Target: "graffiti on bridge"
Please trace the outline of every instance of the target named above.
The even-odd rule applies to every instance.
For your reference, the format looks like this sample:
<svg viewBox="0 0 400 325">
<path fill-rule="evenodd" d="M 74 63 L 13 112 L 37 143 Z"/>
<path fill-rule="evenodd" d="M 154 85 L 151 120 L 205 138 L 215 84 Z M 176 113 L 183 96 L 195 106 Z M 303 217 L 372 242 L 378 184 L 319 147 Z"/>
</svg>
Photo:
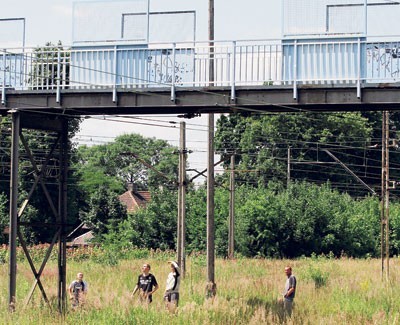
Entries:
<svg viewBox="0 0 400 325">
<path fill-rule="evenodd" d="M 194 70 L 193 57 L 192 52 L 188 53 L 189 52 L 181 53 L 179 52 L 175 54 L 175 61 L 171 50 L 161 50 L 148 57 L 147 59 L 149 75 L 149 80 L 161 86 L 167 84 L 169 85 L 173 83 L 178 86 L 181 86 L 188 82 L 193 81 Z"/>
<path fill-rule="evenodd" d="M 374 44 L 368 44 L 366 49 L 367 57 L 367 71 L 368 77 L 372 78 L 376 77 L 378 78 L 387 77 L 397 79 L 400 77 L 400 49 L 397 44 L 388 44 L 384 46 L 378 46 Z"/>
</svg>

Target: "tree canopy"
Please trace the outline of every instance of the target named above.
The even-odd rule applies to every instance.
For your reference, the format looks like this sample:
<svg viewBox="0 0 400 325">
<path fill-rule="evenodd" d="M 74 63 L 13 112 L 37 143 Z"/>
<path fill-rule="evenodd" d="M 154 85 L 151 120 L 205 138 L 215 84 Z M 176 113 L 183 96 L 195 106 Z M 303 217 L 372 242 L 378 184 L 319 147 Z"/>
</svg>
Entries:
<svg viewBox="0 0 400 325">
<path fill-rule="evenodd" d="M 367 184 L 373 187 L 380 187 L 381 149 L 381 114 L 372 112 L 322 113 L 301 112 L 284 114 L 236 114 L 224 115 L 218 120 L 215 141 L 215 146 L 218 153 L 225 155 L 235 154 L 236 164 L 235 168 L 238 172 L 237 183 L 242 184 L 248 184 L 266 186 L 270 180 L 285 182 L 288 174 L 288 162 L 290 154 L 291 179 L 302 179 L 321 184 L 327 181 L 341 190 L 356 195 L 365 195 L 369 192 L 327 153 L 327 150 L 356 174 Z M 392 154 L 390 163 L 394 166 L 400 162 L 400 156 Z M 392 122 L 398 122 L 399 114 L 391 114 Z M 391 175 L 398 175 L 398 170 L 394 168 Z M 394 131 L 391 137 L 398 137 Z"/>
<path fill-rule="evenodd" d="M 76 168 L 80 175 L 82 188 L 89 193 L 93 193 L 100 185 L 104 185 L 118 193 L 122 193 L 127 183 L 135 183 L 139 189 L 146 190 L 164 185 L 168 186 L 176 182 L 178 166 L 178 156 L 174 154 L 174 147 L 170 146 L 166 141 L 153 138 L 146 138 L 138 134 L 128 134 L 117 137 L 114 142 L 101 145 L 89 146 L 81 146 L 78 150 L 78 157 Z M 146 166 L 142 161 L 149 164 L 158 171 L 167 177 L 163 177 L 152 169 Z"/>
</svg>

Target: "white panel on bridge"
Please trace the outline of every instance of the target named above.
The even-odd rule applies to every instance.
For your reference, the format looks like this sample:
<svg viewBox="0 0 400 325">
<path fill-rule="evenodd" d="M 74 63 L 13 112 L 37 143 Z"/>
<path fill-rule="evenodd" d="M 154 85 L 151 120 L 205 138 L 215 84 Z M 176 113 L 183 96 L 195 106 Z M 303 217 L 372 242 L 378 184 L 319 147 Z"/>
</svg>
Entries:
<svg viewBox="0 0 400 325">
<path fill-rule="evenodd" d="M 196 15 L 195 11 L 176 11 L 174 12 L 162 12 L 154 13 L 150 12 L 149 39 L 149 43 L 160 42 L 167 42 L 171 43 L 176 42 L 192 42 L 195 40 L 196 26 Z"/>
<path fill-rule="evenodd" d="M 0 46 L 3 50 L 3 48 L 20 48 L 25 46 L 25 18 L 5 18 L 0 20 Z"/>
<path fill-rule="evenodd" d="M 364 17 L 365 17 L 364 4 L 364 0 L 283 0 L 283 33 L 284 37 L 302 36 L 319 36 L 345 34 L 364 34 L 365 30 Z"/>
<path fill-rule="evenodd" d="M 371 36 L 398 35 L 400 8 L 400 2 L 396 0 L 293 0 L 283 0 L 283 20 L 282 24 L 284 37 L 289 38 L 306 36 L 307 37 L 337 37 L 341 35 L 345 37 L 358 35 L 365 36 Z"/>
<path fill-rule="evenodd" d="M 73 16 L 73 44 L 77 46 L 89 45 L 128 44 L 144 44 L 158 42 L 191 42 L 195 41 L 196 19 L 195 11 L 149 12 L 148 4 L 148 0 L 132 0 L 128 1 L 110 1 L 80 2 L 74 3 Z"/>
<path fill-rule="evenodd" d="M 111 42 L 125 42 L 142 44 L 148 42 L 148 22 L 147 15 L 149 10 L 148 5 L 148 0 L 132 0 L 130 1 L 106 1 L 84 2 L 78 2 L 74 3 L 73 12 L 73 31 L 72 36 L 74 44 L 95 44 Z M 130 19 L 128 27 L 132 29 L 134 26 L 135 32 L 129 34 L 130 38 L 123 37 L 124 17 L 125 14 L 130 14 L 132 13 L 138 14 L 134 23 Z"/>
</svg>

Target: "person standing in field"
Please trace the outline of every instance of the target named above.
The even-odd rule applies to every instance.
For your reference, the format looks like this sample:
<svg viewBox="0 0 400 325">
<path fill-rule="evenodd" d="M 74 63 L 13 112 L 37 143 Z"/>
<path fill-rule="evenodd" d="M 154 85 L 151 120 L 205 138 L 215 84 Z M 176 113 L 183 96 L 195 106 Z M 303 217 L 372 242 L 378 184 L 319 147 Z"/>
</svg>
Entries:
<svg viewBox="0 0 400 325">
<path fill-rule="evenodd" d="M 69 296 L 71 301 L 72 299 L 72 306 L 75 310 L 80 304 L 81 306 L 84 304 L 88 288 L 87 281 L 86 283 L 83 279 L 83 273 L 79 272 L 77 276 L 76 280 L 72 281 L 69 287 Z"/>
<path fill-rule="evenodd" d="M 290 266 L 286 266 L 285 269 L 285 273 L 287 277 L 283 294 L 283 305 L 285 316 L 287 316 L 291 317 L 293 309 L 294 300 L 296 291 L 296 278 L 292 273 L 292 269 Z"/>
<path fill-rule="evenodd" d="M 139 275 L 138 278 L 136 285 L 132 293 L 132 298 L 138 290 L 139 294 L 139 301 L 143 303 L 151 303 L 152 301 L 152 294 L 156 291 L 158 290 L 159 286 L 156 279 L 154 275 L 150 273 L 151 266 L 147 263 L 145 263 L 142 267 L 142 274 Z"/>
<path fill-rule="evenodd" d="M 164 298 L 166 309 L 172 313 L 175 313 L 177 306 L 178 308 L 179 298 L 180 276 L 180 269 L 178 263 L 174 261 L 169 262 L 171 271 L 167 278 L 166 288 Z"/>
</svg>

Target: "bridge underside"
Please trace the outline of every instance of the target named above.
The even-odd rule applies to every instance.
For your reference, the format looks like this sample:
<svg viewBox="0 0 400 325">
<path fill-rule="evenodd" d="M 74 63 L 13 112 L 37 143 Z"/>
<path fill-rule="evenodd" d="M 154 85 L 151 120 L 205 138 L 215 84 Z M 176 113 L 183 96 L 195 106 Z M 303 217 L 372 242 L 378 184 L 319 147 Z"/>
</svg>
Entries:
<svg viewBox="0 0 400 325">
<path fill-rule="evenodd" d="M 173 114 L 196 113 L 222 113 L 246 111 L 285 112 L 316 111 L 326 112 L 343 111 L 384 110 L 398 110 L 400 106 L 400 84 L 372 84 L 364 85 L 361 89 L 361 95 L 358 99 L 356 88 L 345 85 L 317 85 L 297 86 L 297 99 L 294 99 L 293 86 L 236 87 L 235 92 L 235 100 L 231 96 L 231 88 L 227 87 L 191 88 L 178 88 L 175 93 L 175 100 L 171 100 L 171 90 L 164 88 L 141 88 L 119 89 L 113 97 L 113 89 L 63 90 L 60 95 L 60 103 L 56 102 L 56 90 L 23 91 L 7 90 L 5 103 L 0 110 L 2 115 L 6 115 L 8 110 L 14 108 L 36 112 L 40 112 L 78 116 L 96 115 L 139 114 Z"/>
</svg>

